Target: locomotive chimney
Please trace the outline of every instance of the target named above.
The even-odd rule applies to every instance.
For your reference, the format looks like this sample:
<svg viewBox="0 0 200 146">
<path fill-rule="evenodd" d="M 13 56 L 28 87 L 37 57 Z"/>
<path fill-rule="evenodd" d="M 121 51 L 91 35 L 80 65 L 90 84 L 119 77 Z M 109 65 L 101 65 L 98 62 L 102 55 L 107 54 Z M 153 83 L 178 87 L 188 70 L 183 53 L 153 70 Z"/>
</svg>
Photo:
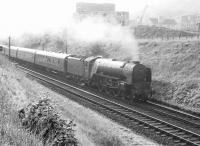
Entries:
<svg viewBox="0 0 200 146">
<path fill-rule="evenodd" d="M 131 60 L 132 61 L 127 61 L 127 63 L 139 64 L 140 62 L 139 61 L 135 61 Z"/>
<path fill-rule="evenodd" d="M 141 63 L 138 61 L 132 61 L 132 63 L 137 64 Z"/>
</svg>

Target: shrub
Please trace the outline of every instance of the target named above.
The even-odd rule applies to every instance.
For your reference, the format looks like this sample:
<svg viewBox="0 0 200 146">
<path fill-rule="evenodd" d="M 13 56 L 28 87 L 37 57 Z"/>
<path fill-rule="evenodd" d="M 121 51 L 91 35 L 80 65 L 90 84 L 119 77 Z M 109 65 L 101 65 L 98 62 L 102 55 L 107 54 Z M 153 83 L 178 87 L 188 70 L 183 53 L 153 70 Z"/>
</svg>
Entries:
<svg viewBox="0 0 200 146">
<path fill-rule="evenodd" d="M 51 144 L 54 146 L 69 146 L 67 145 L 73 146 L 77 146 L 78 142 L 75 136 L 73 128 L 75 125 L 72 121 L 68 121 L 61 119 L 59 114 L 58 114 L 50 103 L 50 99 L 42 99 L 44 100 L 40 100 L 37 104 L 30 104 L 25 108 L 24 108 L 19 111 L 19 115 L 23 127 L 32 133 L 38 136 L 43 142 L 43 144 Z"/>
</svg>

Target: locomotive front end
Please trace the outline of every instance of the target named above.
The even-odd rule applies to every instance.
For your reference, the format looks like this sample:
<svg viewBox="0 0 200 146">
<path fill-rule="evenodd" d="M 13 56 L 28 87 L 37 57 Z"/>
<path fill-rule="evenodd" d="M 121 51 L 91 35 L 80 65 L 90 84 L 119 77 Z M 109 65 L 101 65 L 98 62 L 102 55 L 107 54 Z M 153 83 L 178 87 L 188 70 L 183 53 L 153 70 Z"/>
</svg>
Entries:
<svg viewBox="0 0 200 146">
<path fill-rule="evenodd" d="M 138 100 L 146 100 L 150 97 L 152 93 L 151 86 L 151 72 L 150 68 L 148 68 L 138 62 L 134 62 L 130 63 L 129 61 L 124 67 L 124 71 L 123 69 L 124 74 L 126 77 L 126 82 L 128 83 L 127 88 L 127 92 L 134 98 Z"/>
<path fill-rule="evenodd" d="M 103 91 L 112 95 L 119 97 L 124 97 L 130 99 L 145 100 L 149 97 L 151 96 L 151 70 L 138 62 L 128 62 L 112 60 L 108 59 L 101 58 L 96 60 L 93 69 L 92 83 L 97 87 L 100 92 Z"/>
</svg>

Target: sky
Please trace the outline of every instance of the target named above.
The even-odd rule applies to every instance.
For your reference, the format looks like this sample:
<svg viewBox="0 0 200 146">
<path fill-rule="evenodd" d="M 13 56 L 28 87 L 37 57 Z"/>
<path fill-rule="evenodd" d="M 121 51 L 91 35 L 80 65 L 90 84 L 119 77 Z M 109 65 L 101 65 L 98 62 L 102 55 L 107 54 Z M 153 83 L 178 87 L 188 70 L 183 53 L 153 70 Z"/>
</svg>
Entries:
<svg viewBox="0 0 200 146">
<path fill-rule="evenodd" d="M 184 15 L 189 14 L 199 13 L 200 9 L 200 0 L 0 0 L 0 19 L 1 17 L 0 26 L 0 37 L 14 36 L 20 35 L 25 32 L 29 32 L 36 33 L 48 30 L 58 30 L 64 27 L 68 22 L 75 11 L 75 7 L 77 2 L 83 2 L 106 3 L 112 3 L 116 4 L 116 11 L 129 11 L 131 15 L 131 18 L 136 18 L 137 16 L 141 16 L 143 10 L 147 5 L 148 7 L 146 11 L 145 17 L 153 17 L 164 16 L 171 17 Z"/>
</svg>

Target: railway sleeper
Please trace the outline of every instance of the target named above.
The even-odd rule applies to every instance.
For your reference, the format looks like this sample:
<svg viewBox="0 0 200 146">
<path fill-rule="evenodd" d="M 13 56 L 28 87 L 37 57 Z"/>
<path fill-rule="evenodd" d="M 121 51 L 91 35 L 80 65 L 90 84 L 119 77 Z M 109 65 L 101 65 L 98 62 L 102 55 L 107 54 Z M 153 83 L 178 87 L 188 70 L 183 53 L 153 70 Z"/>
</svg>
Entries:
<svg viewBox="0 0 200 146">
<path fill-rule="evenodd" d="M 189 139 L 193 136 L 189 135 L 186 134 L 181 136 L 185 139 Z"/>
<path fill-rule="evenodd" d="M 146 122 L 148 122 L 148 123 L 152 125 L 159 124 L 154 121 L 150 120 Z"/>
<path fill-rule="evenodd" d="M 192 135 L 190 134 L 187 135 L 187 134 L 183 135 L 182 136 L 182 137 L 189 140 L 191 137 L 192 139 Z"/>
<path fill-rule="evenodd" d="M 147 129 L 151 128 L 150 127 L 148 124 L 144 124 L 144 128 Z"/>
<path fill-rule="evenodd" d="M 169 130 L 173 130 L 174 129 L 169 127 L 165 127 L 161 129 L 164 130 L 168 132 Z"/>
<path fill-rule="evenodd" d="M 200 141 L 196 141 L 198 142 L 193 142 L 196 144 L 200 144 Z"/>
<path fill-rule="evenodd" d="M 154 132 L 157 134 L 158 134 L 162 133 L 159 131 Z"/>
<path fill-rule="evenodd" d="M 155 121 L 152 121 L 152 120 L 148 118 L 146 121 L 149 123 L 155 123 Z"/>
<path fill-rule="evenodd" d="M 144 123 L 140 123 L 139 126 L 144 126 Z"/>
<path fill-rule="evenodd" d="M 188 140 L 193 141 L 200 141 L 198 137 L 192 137 Z"/>
<path fill-rule="evenodd" d="M 166 139 L 171 140 L 174 138 L 172 136 L 167 136 L 169 137 Z"/>
<path fill-rule="evenodd" d="M 143 121 L 147 121 L 148 119 L 149 118 L 143 117 L 139 118 L 141 117 L 138 118 Z"/>
<path fill-rule="evenodd" d="M 179 144 L 182 146 L 184 146 L 188 144 L 183 142 Z"/>
<path fill-rule="evenodd" d="M 163 127 L 166 127 L 163 125 L 159 125 L 161 126 L 156 126 L 156 128 L 163 129 Z"/>
<path fill-rule="evenodd" d="M 138 119 L 139 117 L 140 119 L 143 118 L 148 118 L 142 115 L 136 115 Z"/>
<path fill-rule="evenodd" d="M 182 132 L 179 132 L 176 134 L 181 136 L 187 134 L 185 132 L 181 131 Z"/>
<path fill-rule="evenodd" d="M 135 124 L 139 124 L 139 122 L 132 120 L 131 119 L 131 123 Z"/>
<path fill-rule="evenodd" d="M 156 125 L 154 126 L 159 125 L 162 123 L 154 121 L 153 124 L 152 122 L 153 126 Z"/>
<path fill-rule="evenodd" d="M 166 137 L 168 135 L 164 134 L 161 134 L 161 137 Z"/>
<path fill-rule="evenodd" d="M 178 134 L 176 133 L 180 130 L 176 130 L 175 129 L 171 130 L 166 131 L 173 134 Z"/>
<path fill-rule="evenodd" d="M 132 115 L 132 113 L 128 111 L 121 110 L 122 112 L 128 115 Z"/>
<path fill-rule="evenodd" d="M 152 126 L 155 126 L 157 128 L 162 128 L 166 126 L 160 123 L 159 124 L 155 124 Z"/>
<path fill-rule="evenodd" d="M 180 143 L 182 141 L 178 139 L 174 139 L 173 142 L 176 143 Z"/>
</svg>

